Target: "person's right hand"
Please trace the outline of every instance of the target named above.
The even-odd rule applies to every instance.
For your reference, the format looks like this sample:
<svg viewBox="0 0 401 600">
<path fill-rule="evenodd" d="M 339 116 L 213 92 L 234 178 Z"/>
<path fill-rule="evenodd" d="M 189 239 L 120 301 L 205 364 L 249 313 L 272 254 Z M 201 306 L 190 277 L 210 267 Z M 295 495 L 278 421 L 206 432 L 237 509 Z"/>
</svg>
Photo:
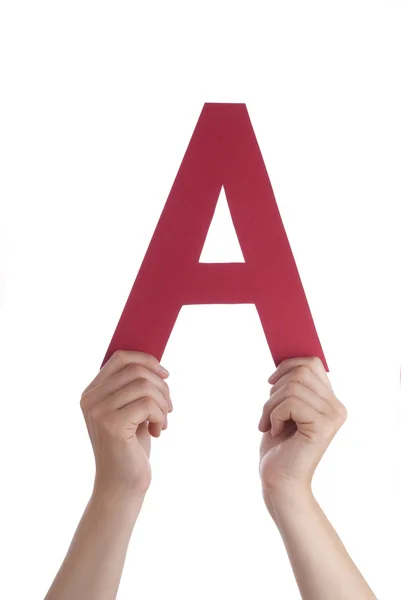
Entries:
<svg viewBox="0 0 401 600">
<path fill-rule="evenodd" d="M 169 374 L 161 366 L 157 359 L 151 355 L 132 351 L 117 351 L 103 367 L 95 378 L 82 394 L 80 403 L 94 451 L 96 465 L 95 490 L 139 496 L 143 496 L 149 488 L 151 481 L 151 469 L 149 461 L 151 443 L 150 436 L 159 437 L 162 430 L 167 428 L 167 413 L 173 410 L 168 386 L 164 380 Z"/>
</svg>

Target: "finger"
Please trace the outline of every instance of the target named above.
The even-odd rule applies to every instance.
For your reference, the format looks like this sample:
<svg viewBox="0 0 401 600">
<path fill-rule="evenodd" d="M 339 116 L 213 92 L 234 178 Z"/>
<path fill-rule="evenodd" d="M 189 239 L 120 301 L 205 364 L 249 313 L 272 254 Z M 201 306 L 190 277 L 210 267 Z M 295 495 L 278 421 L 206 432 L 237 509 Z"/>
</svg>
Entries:
<svg viewBox="0 0 401 600">
<path fill-rule="evenodd" d="M 148 433 L 154 437 L 160 437 L 161 433 L 161 431 L 165 428 L 163 424 L 157 423 L 149 423 L 148 426 Z"/>
<path fill-rule="evenodd" d="M 338 411 L 333 406 L 318 395 L 302 384 L 298 382 L 290 382 L 285 384 L 276 391 L 264 405 L 261 419 L 259 425 L 259 431 L 266 432 L 269 430 L 271 422 L 271 414 L 275 408 L 289 398 L 298 398 L 312 407 L 316 411 L 331 417 L 332 418 L 336 417 Z"/>
<path fill-rule="evenodd" d="M 276 406 L 271 415 L 272 428 L 271 429 L 271 434 L 277 436 L 281 434 L 284 430 L 286 422 L 292 420 L 297 424 L 297 429 L 301 428 L 303 433 L 305 433 L 305 429 L 310 431 L 311 434 L 316 432 L 317 428 L 317 424 L 324 416 L 312 406 L 302 399 L 295 397 L 287 397 L 283 402 Z"/>
<path fill-rule="evenodd" d="M 282 376 L 280 378 L 270 389 L 270 395 L 272 395 L 282 386 L 292 382 L 298 382 L 318 395 L 324 400 L 331 404 L 335 403 L 337 400 L 333 393 L 311 369 L 303 364 L 293 368 Z"/>
<path fill-rule="evenodd" d="M 143 378 L 148 379 L 162 393 L 169 405 L 170 413 L 173 409 L 169 388 L 166 382 L 153 372 L 143 365 L 132 363 L 113 374 L 96 386 L 83 393 L 81 399 L 81 404 L 88 409 L 95 403 L 100 401 L 136 379 Z"/>
<path fill-rule="evenodd" d="M 155 403 L 166 417 L 168 413 L 168 403 L 158 389 L 146 379 L 137 379 L 98 402 L 85 410 L 85 414 L 89 420 L 98 418 L 98 417 L 119 411 L 129 404 L 134 404 L 139 401 L 147 400 Z M 165 423 L 163 417 L 162 425 Z"/>
<path fill-rule="evenodd" d="M 150 354 L 137 351 L 131 351 L 117 350 L 99 372 L 89 386 L 85 389 L 83 393 L 102 382 L 111 375 L 119 371 L 128 365 L 134 363 L 141 364 L 161 377 L 165 378 L 169 376 L 168 371 L 164 369 L 156 358 Z"/>
<path fill-rule="evenodd" d="M 127 405 L 143 398 L 151 398 L 163 412 L 166 416 L 168 413 L 169 405 L 161 392 L 147 379 L 139 378 L 129 383 L 112 394 L 110 394 L 104 401 L 104 410 L 120 410 Z"/>
<path fill-rule="evenodd" d="M 332 387 L 322 362 L 319 357 L 302 357 L 300 358 L 292 358 L 282 361 L 272 375 L 268 379 L 269 383 L 273 384 L 282 376 L 295 367 L 304 365 L 310 368 L 321 380 L 327 387 L 332 390 Z"/>
<path fill-rule="evenodd" d="M 116 412 L 116 424 L 125 430 L 128 438 L 136 434 L 139 425 L 145 421 L 149 421 L 148 432 L 154 437 L 159 437 L 163 428 L 163 425 L 165 421 L 165 414 L 153 400 L 149 398 L 142 398 L 135 402 L 128 404 Z"/>
</svg>

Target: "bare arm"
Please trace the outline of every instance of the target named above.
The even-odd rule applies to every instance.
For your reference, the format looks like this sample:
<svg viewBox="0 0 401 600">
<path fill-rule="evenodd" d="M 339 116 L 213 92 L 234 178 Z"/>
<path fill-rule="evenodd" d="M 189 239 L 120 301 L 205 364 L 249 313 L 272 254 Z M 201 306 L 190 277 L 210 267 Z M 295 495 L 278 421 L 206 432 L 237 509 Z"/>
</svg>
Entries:
<svg viewBox="0 0 401 600">
<path fill-rule="evenodd" d="M 295 489 L 286 493 L 281 492 L 270 497 L 270 508 L 272 516 L 280 532 L 303 600 L 378 600 L 347 552 L 339 537 L 310 490 Z"/>
<path fill-rule="evenodd" d="M 51 587 L 46 596 L 45 600 L 107 600 L 114 600 L 117 594 L 128 546 L 132 531 L 142 506 L 143 498 L 125 498 L 109 497 L 104 494 L 94 492 L 89 501 L 75 534 L 63 563 Z"/>
<path fill-rule="evenodd" d="M 159 437 L 162 430 L 167 428 L 167 413 L 173 410 L 168 386 L 164 380 L 168 374 L 154 357 L 143 353 L 117 351 L 82 394 L 81 405 L 92 444 L 96 463 L 96 473 L 93 491 L 64 560 L 44 600 L 115 600 L 118 590 L 130 538 L 151 481 L 151 471 L 149 459 L 151 446 L 151 435 Z"/>
<path fill-rule="evenodd" d="M 313 495 L 311 483 L 316 468 L 334 436 L 347 418 L 346 408 L 335 396 L 322 362 L 316 357 L 288 359 L 283 361 L 269 380 L 273 385 L 270 391 L 270 398 L 265 404 L 259 428 L 263 433 L 260 449 L 260 472 L 264 501 L 280 532 L 303 600 L 378 600 L 348 554 L 340 539 Z"/>
</svg>

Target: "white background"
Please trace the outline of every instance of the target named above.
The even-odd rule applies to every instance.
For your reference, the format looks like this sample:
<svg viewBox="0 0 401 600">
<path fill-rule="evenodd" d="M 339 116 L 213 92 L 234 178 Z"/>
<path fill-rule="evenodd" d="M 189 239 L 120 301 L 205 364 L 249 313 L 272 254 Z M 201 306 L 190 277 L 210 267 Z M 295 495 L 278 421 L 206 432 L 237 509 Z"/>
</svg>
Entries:
<svg viewBox="0 0 401 600">
<path fill-rule="evenodd" d="M 97 373 L 174 180 L 204 102 L 245 102 L 260 146 L 328 364 L 334 391 L 348 409 L 348 420 L 333 441 L 315 473 L 314 493 L 364 576 L 380 600 L 400 598 L 399 556 L 401 488 L 399 371 L 401 362 L 400 285 L 401 120 L 400 116 L 401 4 L 398 0 L 315 2 L 245 2 L 36 1 L 4 0 L 1 9 L 1 276 L 1 530 L 2 570 L 0 596 L 9 600 L 44 597 L 65 555 L 92 488 L 95 462 L 79 405 L 81 393 Z M 259 419 L 270 389 L 266 380 L 275 368 L 254 305 L 235 306 L 184 306 L 161 362 L 172 372 L 169 381 L 174 407 L 167 430 L 152 445 L 153 481 L 131 540 L 119 594 L 120 600 L 168 598 L 238 598 L 294 600 L 300 597 L 280 535 L 262 503 L 258 471 Z M 209 259 L 237 260 L 228 217 L 216 223 L 204 249 Z"/>
</svg>

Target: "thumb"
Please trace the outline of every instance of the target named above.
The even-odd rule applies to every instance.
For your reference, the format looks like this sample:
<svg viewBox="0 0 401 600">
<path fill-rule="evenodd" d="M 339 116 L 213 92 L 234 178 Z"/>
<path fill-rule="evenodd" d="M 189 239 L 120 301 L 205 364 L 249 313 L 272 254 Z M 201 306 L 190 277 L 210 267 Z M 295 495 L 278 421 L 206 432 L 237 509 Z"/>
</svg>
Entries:
<svg viewBox="0 0 401 600">
<path fill-rule="evenodd" d="M 148 421 L 144 421 L 138 425 L 136 433 L 136 437 L 149 459 L 151 448 L 151 436 L 148 430 L 148 425 L 149 425 Z"/>
</svg>

